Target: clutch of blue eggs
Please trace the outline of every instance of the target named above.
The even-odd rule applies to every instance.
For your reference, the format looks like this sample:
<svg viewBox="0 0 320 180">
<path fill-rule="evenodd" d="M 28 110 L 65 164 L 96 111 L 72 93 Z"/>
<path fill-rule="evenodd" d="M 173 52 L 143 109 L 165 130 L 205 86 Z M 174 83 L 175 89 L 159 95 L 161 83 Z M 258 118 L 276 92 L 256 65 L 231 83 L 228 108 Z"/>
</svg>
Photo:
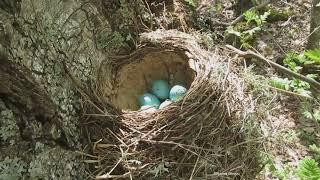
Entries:
<svg viewBox="0 0 320 180">
<path fill-rule="evenodd" d="M 151 93 L 148 92 L 140 96 L 138 100 L 140 106 L 140 110 L 144 110 L 152 108 L 153 109 L 161 109 L 169 105 L 173 102 L 175 102 L 179 100 L 186 94 L 187 90 L 184 86 L 180 85 L 175 85 L 171 88 L 168 82 L 164 80 L 157 80 L 152 83 L 151 92 Z"/>
</svg>

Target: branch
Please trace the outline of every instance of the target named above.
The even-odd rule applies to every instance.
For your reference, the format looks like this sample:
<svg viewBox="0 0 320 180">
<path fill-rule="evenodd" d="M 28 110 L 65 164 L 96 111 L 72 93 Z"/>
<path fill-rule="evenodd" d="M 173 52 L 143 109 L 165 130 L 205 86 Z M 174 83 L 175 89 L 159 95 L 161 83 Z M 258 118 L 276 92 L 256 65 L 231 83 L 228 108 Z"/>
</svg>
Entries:
<svg viewBox="0 0 320 180">
<path fill-rule="evenodd" d="M 288 94 L 286 95 L 291 95 L 307 99 L 312 100 L 314 100 L 314 98 L 309 96 L 303 95 L 290 91 L 289 91 L 282 89 L 270 86 L 266 86 L 268 87 L 275 90 L 280 92 L 283 93 Z"/>
<path fill-rule="evenodd" d="M 313 79 L 307 77 L 301 74 L 297 73 L 274 62 L 267 59 L 261 55 L 258 54 L 250 50 L 246 51 L 242 51 L 230 45 L 226 45 L 226 47 L 232 50 L 238 54 L 243 57 L 254 57 L 263 60 L 262 62 L 263 62 L 268 65 L 269 65 L 275 69 L 282 72 L 286 74 L 294 77 L 301 80 L 309 83 L 315 90 L 320 91 L 320 83 L 317 81 Z"/>
</svg>

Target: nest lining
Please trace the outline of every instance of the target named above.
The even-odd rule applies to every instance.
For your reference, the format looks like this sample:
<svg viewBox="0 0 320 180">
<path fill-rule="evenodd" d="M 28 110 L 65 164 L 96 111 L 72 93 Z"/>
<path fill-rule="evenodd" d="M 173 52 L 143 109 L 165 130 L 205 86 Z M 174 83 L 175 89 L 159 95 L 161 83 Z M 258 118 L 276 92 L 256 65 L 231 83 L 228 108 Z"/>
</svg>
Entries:
<svg viewBox="0 0 320 180">
<path fill-rule="evenodd" d="M 101 99 L 107 99 L 105 104 L 112 102 L 112 98 L 117 93 L 118 79 L 125 79 L 129 76 L 131 71 L 139 69 L 139 62 L 147 64 L 155 59 L 160 63 L 163 58 L 158 59 L 153 57 L 168 53 L 164 56 L 177 56 L 184 57 L 183 61 L 179 61 L 175 58 L 174 63 L 179 63 L 187 62 L 190 69 L 190 77 L 180 80 L 186 83 L 192 83 L 184 99 L 153 113 L 146 113 L 138 111 L 116 111 L 117 107 L 111 104 L 102 118 L 93 117 L 89 130 L 99 142 L 92 149 L 99 162 L 97 171 L 93 173 L 99 178 L 117 177 L 126 178 L 149 179 L 157 176 L 157 179 L 183 179 L 193 177 L 208 179 L 222 179 L 226 178 L 237 179 L 252 179 L 258 167 L 256 156 L 256 143 L 245 138 L 252 135 L 244 133 L 243 126 L 249 118 L 252 111 L 252 104 L 250 96 L 246 94 L 243 81 L 236 72 L 225 59 L 230 57 L 211 53 L 200 48 L 194 38 L 186 34 L 175 31 L 157 31 L 142 35 L 142 40 L 150 47 L 140 49 L 131 55 L 110 59 L 101 68 L 98 88 Z M 232 176 L 219 176 L 214 173 L 232 173 Z M 141 61 L 141 57 L 150 57 L 149 60 Z M 154 173 L 158 168 L 162 169 L 162 173 Z M 127 65 L 133 69 L 121 69 Z M 118 73 L 127 72 L 123 75 Z M 169 170 L 164 172 L 163 168 Z"/>
<path fill-rule="evenodd" d="M 138 97 L 147 92 L 150 92 L 152 82 L 156 80 L 164 80 L 168 81 L 171 86 L 178 85 L 176 84 L 182 85 L 187 88 L 189 88 L 195 76 L 195 71 L 191 68 L 187 59 L 183 54 L 170 51 L 160 51 L 156 52 L 151 52 L 142 57 L 140 57 L 132 62 L 128 64 L 123 65 L 117 72 L 118 75 L 116 81 L 115 91 L 110 100 L 111 104 L 120 109 L 125 110 L 139 110 L 138 100 L 137 102 Z"/>
</svg>

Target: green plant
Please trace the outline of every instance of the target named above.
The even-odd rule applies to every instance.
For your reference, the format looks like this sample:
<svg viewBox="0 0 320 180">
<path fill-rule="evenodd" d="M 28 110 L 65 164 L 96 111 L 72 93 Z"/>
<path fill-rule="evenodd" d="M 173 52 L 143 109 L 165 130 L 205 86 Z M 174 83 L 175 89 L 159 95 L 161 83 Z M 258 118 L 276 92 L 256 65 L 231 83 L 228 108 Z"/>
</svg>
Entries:
<svg viewBox="0 0 320 180">
<path fill-rule="evenodd" d="M 305 64 L 304 63 L 306 60 L 305 56 L 303 54 L 299 54 L 295 52 L 291 51 L 287 53 L 285 59 L 283 61 L 284 65 L 288 66 L 291 70 L 297 72 L 301 70 L 302 68 L 301 64 Z"/>
<path fill-rule="evenodd" d="M 300 179 L 305 180 L 319 180 L 320 178 L 320 169 L 317 162 L 313 159 L 309 158 L 304 158 L 306 159 L 301 160 L 298 166 L 297 173 L 297 175 Z"/>
<path fill-rule="evenodd" d="M 300 129 L 300 133 L 299 131 L 301 138 L 302 139 L 306 141 L 310 144 L 316 144 L 317 142 L 317 138 L 314 132 L 311 133 L 306 131 L 302 129 Z"/>
<path fill-rule="evenodd" d="M 319 147 L 315 144 L 311 144 L 313 145 L 309 145 L 309 149 L 313 154 L 314 158 L 316 161 L 320 161 L 320 147 Z"/>
<path fill-rule="evenodd" d="M 294 169 L 293 167 L 288 165 L 289 164 L 277 165 L 276 165 L 274 161 L 274 159 L 276 158 L 269 154 L 263 154 L 262 158 L 266 168 L 272 173 L 272 175 L 276 177 L 281 180 L 284 179 L 289 179 L 294 173 Z"/>
<path fill-rule="evenodd" d="M 291 51 L 287 53 L 285 58 L 283 61 L 285 65 L 289 67 L 292 71 L 298 72 L 302 69 L 304 65 L 313 64 L 319 64 L 320 62 L 320 49 L 315 49 L 313 50 L 308 50 L 303 53 L 299 54 L 295 52 Z"/>
<path fill-rule="evenodd" d="M 248 49 L 252 47 L 251 44 L 251 43 L 254 39 L 256 34 L 262 30 L 260 27 L 255 27 L 251 29 L 240 32 L 240 31 L 235 30 L 233 26 L 229 26 L 226 31 L 227 34 L 232 34 L 238 37 L 239 37 L 241 43 L 241 47 Z"/>
<path fill-rule="evenodd" d="M 320 108 L 319 106 L 315 106 L 313 107 L 312 103 L 308 102 L 309 101 L 304 101 L 301 105 L 300 110 L 304 118 L 310 119 L 316 121 L 314 122 L 320 123 Z"/>
<path fill-rule="evenodd" d="M 310 87 L 309 83 L 297 79 L 289 80 L 288 78 L 272 77 L 270 79 L 270 85 L 277 88 L 289 91 L 292 91 L 304 96 L 310 96 L 311 92 L 309 91 Z"/>
<path fill-rule="evenodd" d="M 277 9 L 271 6 L 269 7 L 268 8 L 268 9 L 270 13 L 270 14 L 267 19 L 268 22 L 285 21 L 287 21 L 289 17 L 293 15 L 295 13 L 291 10 L 287 9 Z"/>
<path fill-rule="evenodd" d="M 168 168 L 165 167 L 165 163 L 163 163 L 165 162 L 161 163 L 154 167 L 154 169 L 149 172 L 153 174 L 154 174 L 155 177 L 157 177 L 166 172 L 169 172 Z"/>
<path fill-rule="evenodd" d="M 280 179 L 289 179 L 290 175 L 293 173 L 293 168 L 286 164 L 280 169 L 277 169 L 273 171 L 273 175 Z"/>
<path fill-rule="evenodd" d="M 320 123 L 320 110 L 317 110 L 313 112 L 308 111 L 304 111 L 303 113 L 304 117 L 308 118 L 309 119 L 313 119 L 317 122 Z"/>
<path fill-rule="evenodd" d="M 299 164 L 297 168 L 295 168 L 286 163 L 282 165 L 278 164 L 278 165 L 275 164 L 273 158 L 269 155 L 268 154 L 265 158 L 266 167 L 273 173 L 271 174 L 281 180 L 290 179 L 297 177 L 302 180 L 319 180 L 320 178 L 320 168 L 315 160 L 310 158 L 305 158 L 299 161 Z"/>
<path fill-rule="evenodd" d="M 289 90 L 290 90 L 290 85 L 291 81 L 287 78 L 272 77 L 270 80 L 271 87 L 272 86 L 280 89 Z"/>
<path fill-rule="evenodd" d="M 304 54 L 310 61 L 307 63 L 312 64 L 314 63 L 319 64 L 320 62 L 320 49 L 316 49 L 312 50 L 307 50 Z"/>
<path fill-rule="evenodd" d="M 286 56 L 283 61 L 284 65 L 288 67 L 292 71 L 300 73 L 303 68 L 304 65 L 315 64 L 316 64 L 320 63 L 320 49 L 315 49 L 313 50 L 309 50 L 301 54 L 291 51 L 286 54 Z M 272 77 L 270 81 L 271 82 L 271 86 L 289 91 L 292 91 L 305 96 L 310 96 L 311 92 L 310 91 L 310 84 L 306 82 L 293 78 L 295 79 L 290 80 L 287 78 Z M 318 77 L 320 75 L 312 74 L 305 75 L 309 78 L 313 78 L 314 79 Z M 310 117 L 314 114 L 306 113 L 305 112 L 305 116 L 308 116 Z M 319 114 L 315 114 L 315 118 L 320 119 Z"/>
<path fill-rule="evenodd" d="M 266 20 L 270 13 L 268 12 L 264 12 L 264 14 L 260 15 L 257 11 L 253 10 L 249 10 L 244 13 L 244 15 L 246 22 L 245 26 L 242 27 L 242 26 L 241 22 L 237 27 L 231 26 L 228 27 L 226 31 L 227 34 L 232 34 L 239 38 L 241 43 L 241 47 L 246 48 L 246 49 L 251 48 L 251 42 L 255 39 L 255 35 L 262 31 L 263 30 L 262 26 L 266 23 Z"/>
<path fill-rule="evenodd" d="M 247 11 L 243 14 L 247 23 L 248 24 L 252 22 L 254 22 L 258 25 L 256 26 L 261 26 L 265 23 L 267 18 L 270 14 L 270 12 L 264 12 L 264 14 L 263 15 L 259 15 L 256 10 L 249 10 Z"/>
</svg>

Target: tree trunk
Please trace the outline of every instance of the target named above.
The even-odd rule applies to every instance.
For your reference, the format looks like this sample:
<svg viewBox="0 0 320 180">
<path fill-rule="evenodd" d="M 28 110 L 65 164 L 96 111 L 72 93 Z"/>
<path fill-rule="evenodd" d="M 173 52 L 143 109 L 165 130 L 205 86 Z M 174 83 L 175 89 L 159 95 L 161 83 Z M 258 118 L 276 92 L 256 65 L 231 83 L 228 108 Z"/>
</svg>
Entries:
<svg viewBox="0 0 320 180">
<path fill-rule="evenodd" d="M 320 48 L 320 4 L 320 0 L 313 0 L 313 6 L 311 12 L 311 16 L 310 29 L 311 35 L 310 35 L 308 40 L 307 49 L 311 49 Z"/>
<path fill-rule="evenodd" d="M 46 143 L 63 142 L 63 137 L 62 132 L 60 129 L 60 119 L 57 113 L 56 108 L 48 96 L 44 88 L 40 86 L 27 68 L 18 64 L 8 60 L 4 55 L 0 55 L 0 99 L 21 119 L 17 123 L 21 134 L 21 138 L 25 140 L 32 140 L 37 139 L 37 141 L 45 141 Z M 36 122 L 41 124 L 42 129 L 42 133 L 39 134 L 33 130 L 32 124 Z"/>
<path fill-rule="evenodd" d="M 1 0 L 0 3 L 0 9 L 1 9 L 10 14 L 15 15 L 13 14 L 18 14 L 20 12 L 21 8 L 20 6 L 21 0 Z"/>
</svg>

